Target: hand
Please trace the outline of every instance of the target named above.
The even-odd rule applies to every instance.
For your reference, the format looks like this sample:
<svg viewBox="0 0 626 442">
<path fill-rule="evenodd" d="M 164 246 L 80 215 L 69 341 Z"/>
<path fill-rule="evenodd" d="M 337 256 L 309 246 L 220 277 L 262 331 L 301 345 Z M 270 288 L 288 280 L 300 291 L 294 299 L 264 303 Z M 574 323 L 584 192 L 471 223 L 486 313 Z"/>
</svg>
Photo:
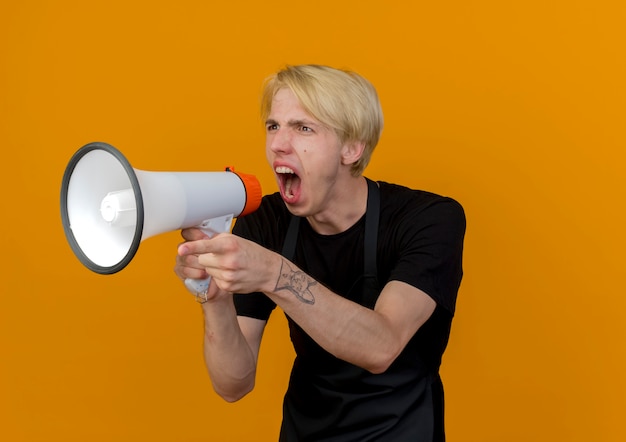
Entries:
<svg viewBox="0 0 626 442">
<path fill-rule="evenodd" d="M 204 267 L 198 263 L 198 255 L 193 255 L 191 254 L 181 255 L 179 251 L 176 258 L 176 264 L 174 270 L 175 274 L 183 281 L 188 278 L 197 279 L 204 279 L 208 277 L 208 275 L 204 269 Z M 179 250 L 185 244 L 190 241 L 199 241 L 208 239 L 207 235 L 197 228 L 189 228 L 181 230 L 181 235 L 186 241 L 178 245 Z"/>
<path fill-rule="evenodd" d="M 188 241 L 179 245 L 176 272 L 180 277 L 190 277 L 195 278 L 211 276 L 213 281 L 221 290 L 233 293 L 249 293 L 257 291 L 268 291 L 274 289 L 280 268 L 282 258 L 277 254 L 253 242 L 229 233 L 219 234 L 210 239 L 200 232 L 184 231 L 183 235 Z"/>
</svg>

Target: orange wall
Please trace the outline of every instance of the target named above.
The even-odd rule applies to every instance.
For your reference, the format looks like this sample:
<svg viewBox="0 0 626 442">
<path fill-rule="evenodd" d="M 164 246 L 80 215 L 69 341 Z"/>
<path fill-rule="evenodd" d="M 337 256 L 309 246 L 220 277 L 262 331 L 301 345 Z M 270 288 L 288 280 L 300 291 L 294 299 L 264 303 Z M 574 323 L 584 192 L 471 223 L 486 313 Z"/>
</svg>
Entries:
<svg viewBox="0 0 626 442">
<path fill-rule="evenodd" d="M 59 216 L 60 181 L 68 160 L 80 146 L 98 139 L 120 148 L 136 168 L 148 170 L 219 170 L 231 164 L 260 178 L 267 193 L 275 188 L 263 155 L 263 133 L 256 114 L 261 79 L 286 63 L 315 62 L 356 69 L 377 84 L 385 111 L 387 129 L 366 175 L 454 196 L 465 205 L 468 219 L 464 280 L 449 349 L 442 369 L 447 392 L 448 428 L 450 442 L 623 441 L 626 388 L 624 260 L 626 112 L 624 2 L 570 0 L 402 2 L 357 1 L 277 2 L 45 1 L 28 0 L 0 5 L 0 142 L 3 157 L 2 264 L 0 283 L 0 439 L 10 441 L 274 441 L 279 427 L 281 398 L 292 357 L 282 317 L 272 318 L 264 345 L 256 392 L 237 404 L 225 404 L 213 393 L 202 363 L 200 309 L 172 274 L 178 232 L 164 234 L 143 242 L 133 263 L 114 276 L 93 275 L 76 260 L 65 240 Z"/>
</svg>

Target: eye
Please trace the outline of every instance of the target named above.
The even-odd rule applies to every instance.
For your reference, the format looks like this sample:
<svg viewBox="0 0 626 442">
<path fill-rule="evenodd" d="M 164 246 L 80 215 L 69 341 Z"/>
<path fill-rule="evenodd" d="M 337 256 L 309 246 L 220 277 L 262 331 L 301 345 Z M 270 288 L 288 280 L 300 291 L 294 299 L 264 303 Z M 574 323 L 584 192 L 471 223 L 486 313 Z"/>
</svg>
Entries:
<svg viewBox="0 0 626 442">
<path fill-rule="evenodd" d="M 269 131 L 274 131 L 278 129 L 278 125 L 275 123 L 269 123 L 267 124 L 266 125 L 266 129 L 269 133 Z"/>
<path fill-rule="evenodd" d="M 302 125 L 304 126 L 300 126 L 299 130 L 302 132 L 313 132 L 313 129 L 310 127 L 306 126 Z"/>
</svg>

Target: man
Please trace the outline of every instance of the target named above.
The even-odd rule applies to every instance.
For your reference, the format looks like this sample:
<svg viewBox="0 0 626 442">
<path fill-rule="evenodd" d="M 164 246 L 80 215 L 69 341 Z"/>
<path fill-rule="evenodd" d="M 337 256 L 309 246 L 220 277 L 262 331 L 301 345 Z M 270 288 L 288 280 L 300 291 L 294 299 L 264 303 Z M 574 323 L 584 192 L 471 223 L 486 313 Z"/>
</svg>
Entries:
<svg viewBox="0 0 626 442">
<path fill-rule="evenodd" d="M 452 199 L 388 183 L 371 181 L 362 175 L 381 134 L 383 119 L 376 91 L 368 81 L 356 74 L 322 65 L 289 66 L 266 81 L 262 102 L 262 116 L 266 126 L 266 157 L 274 172 L 280 191 L 264 198 L 258 211 L 238 219 L 232 234 L 221 234 L 209 239 L 196 229 L 184 229 L 175 271 L 181 279 L 213 277 L 202 306 L 205 324 L 205 360 L 215 391 L 227 401 L 236 401 L 253 389 L 258 355 L 265 324 L 276 304 L 286 313 L 296 356 L 284 402 L 280 441 L 419 441 L 444 441 L 443 391 L 438 369 L 447 343 L 462 273 L 462 253 L 465 223 L 463 208 Z"/>
</svg>

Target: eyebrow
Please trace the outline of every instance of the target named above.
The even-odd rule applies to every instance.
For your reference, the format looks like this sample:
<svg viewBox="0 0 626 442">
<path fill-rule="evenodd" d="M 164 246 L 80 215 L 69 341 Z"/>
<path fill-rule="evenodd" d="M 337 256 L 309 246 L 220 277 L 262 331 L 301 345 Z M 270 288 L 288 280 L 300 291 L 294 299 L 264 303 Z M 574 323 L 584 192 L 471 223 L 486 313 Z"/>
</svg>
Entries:
<svg viewBox="0 0 626 442">
<path fill-rule="evenodd" d="M 290 127 L 307 126 L 318 127 L 321 125 L 317 123 L 312 120 L 302 119 L 297 119 L 293 120 L 289 120 L 286 125 Z M 272 119 L 268 119 L 265 123 L 267 125 L 271 125 L 278 124 L 277 120 Z"/>
</svg>

